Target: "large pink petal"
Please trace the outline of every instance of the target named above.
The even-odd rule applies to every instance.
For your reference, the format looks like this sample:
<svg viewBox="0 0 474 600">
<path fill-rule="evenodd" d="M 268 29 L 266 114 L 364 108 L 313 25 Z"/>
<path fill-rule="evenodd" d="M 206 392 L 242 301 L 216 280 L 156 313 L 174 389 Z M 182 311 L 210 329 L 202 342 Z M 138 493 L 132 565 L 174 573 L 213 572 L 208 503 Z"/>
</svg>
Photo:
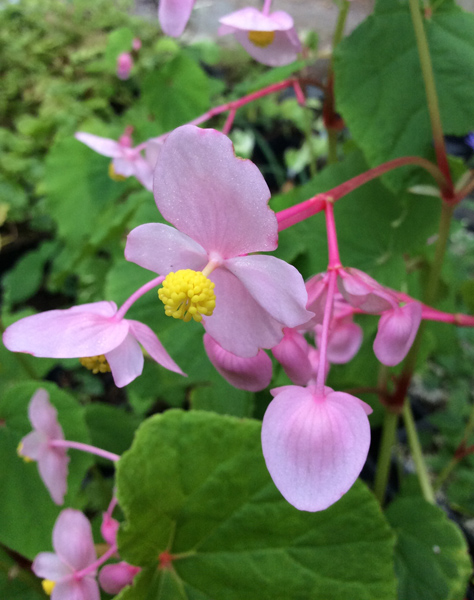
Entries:
<svg viewBox="0 0 474 600">
<path fill-rule="evenodd" d="M 125 255 L 126 259 L 158 274 L 163 275 L 183 269 L 203 270 L 208 261 L 207 254 L 201 246 L 187 235 L 167 225 L 155 223 L 151 223 L 138 226 L 129 233 L 125 249 Z"/>
<path fill-rule="evenodd" d="M 226 350 L 242 357 L 251 357 L 257 355 L 260 348 L 271 348 L 280 342 L 283 336 L 282 325 L 254 300 L 242 283 L 231 272 L 224 268 L 218 268 L 210 275 L 210 279 L 215 282 L 216 306 L 212 316 L 202 320 L 207 332 Z"/>
<path fill-rule="evenodd" d="M 400 308 L 388 311 L 383 314 L 379 320 L 378 331 L 373 346 L 375 355 L 380 362 L 388 366 L 394 366 L 400 363 L 404 359 L 412 345 L 416 336 L 422 317 L 422 305 L 417 302 L 411 302 Z"/>
<path fill-rule="evenodd" d="M 71 578 L 66 581 L 58 582 L 51 593 L 51 600 L 100 600 L 100 591 L 96 580 L 88 576 L 78 580 Z"/>
<path fill-rule="evenodd" d="M 287 501 L 299 509 L 312 512 L 326 509 L 348 491 L 357 478 L 366 460 L 370 442 L 370 427 L 367 416 L 358 399 L 346 393 L 332 392 L 320 398 L 309 389 L 294 387 L 278 394 L 270 404 L 264 416 L 262 430 L 262 447 L 267 467 L 275 484 Z"/>
<path fill-rule="evenodd" d="M 275 215 L 268 206 L 270 191 L 257 167 L 250 161 L 236 157 L 230 139 L 218 131 L 187 125 L 174 130 L 165 141 L 155 169 L 154 193 L 157 205 L 164 218 L 195 240 L 208 252 L 215 252 L 224 259 L 239 255 L 262 250 L 274 250 L 278 244 L 277 223 Z"/>
<path fill-rule="evenodd" d="M 46 580 L 57 581 L 71 574 L 72 569 L 61 560 L 56 554 L 49 552 L 40 552 L 33 561 L 32 569 L 36 576 Z"/>
<path fill-rule="evenodd" d="M 223 25 L 246 31 L 266 31 L 287 30 L 293 28 L 293 20 L 289 14 L 282 11 L 266 15 L 257 9 L 252 7 L 247 7 L 227 15 L 218 20 Z"/>
<path fill-rule="evenodd" d="M 64 439 L 63 431 L 57 419 L 57 409 L 50 403 L 48 392 L 41 388 L 35 392 L 30 401 L 28 409 L 28 414 L 30 422 L 35 429 L 44 434 L 51 439 Z"/>
<path fill-rule="evenodd" d="M 257 355 L 249 358 L 243 358 L 227 351 L 220 346 L 210 335 L 206 333 L 203 339 L 205 349 L 210 361 L 219 373 L 232 385 L 237 388 L 253 392 L 259 391 L 267 387 L 270 383 L 272 375 L 272 364 L 271 360 L 263 350 L 260 350 Z"/>
<path fill-rule="evenodd" d="M 285 334 L 281 342 L 272 349 L 272 353 L 281 365 L 287 375 L 295 385 L 306 385 L 312 376 L 313 372 L 312 365 L 308 357 L 309 349 L 309 344 L 301 334 L 291 329 L 284 329 Z"/>
<path fill-rule="evenodd" d="M 71 358 L 86 357 L 104 354 L 120 344 L 128 333 L 128 324 L 125 320 L 116 321 L 101 314 L 102 305 L 109 305 L 114 303 L 95 303 L 99 309 L 98 313 L 90 309 L 92 305 L 85 305 L 83 310 L 79 307 L 63 310 L 54 310 L 41 313 L 20 320 L 8 327 L 3 335 L 3 343 L 11 351 L 28 353 L 39 357 L 62 358 Z"/>
<path fill-rule="evenodd" d="M 132 381 L 142 373 L 144 362 L 143 354 L 140 346 L 132 334 L 128 334 L 121 344 L 109 352 L 104 355 L 109 364 L 116 387 L 123 387 Z"/>
<path fill-rule="evenodd" d="M 225 267 L 240 280 L 252 296 L 272 317 L 287 327 L 295 327 L 304 323 L 311 319 L 314 315 L 306 310 L 307 294 L 303 278 L 295 267 L 273 256 L 261 255 L 244 256 L 226 260 Z"/>
<path fill-rule="evenodd" d="M 137 339 L 151 357 L 160 365 L 169 370 L 180 374 L 185 375 L 178 365 L 173 360 L 169 355 L 154 332 L 146 325 L 138 321 L 129 320 L 131 334 Z"/>
<path fill-rule="evenodd" d="M 77 510 L 68 508 L 62 511 L 57 519 L 53 529 L 53 547 L 59 558 L 73 570 L 77 571 L 83 569 L 93 563 L 96 559 L 96 553 L 93 540 L 91 526 L 89 521 L 83 513 Z"/>
<path fill-rule="evenodd" d="M 160 0 L 158 12 L 158 16 L 161 27 L 165 34 L 174 37 L 179 37 L 183 32 L 190 17 L 195 0 Z"/>
<path fill-rule="evenodd" d="M 274 67 L 290 64 L 298 58 L 298 54 L 302 49 L 301 44 L 294 29 L 290 29 L 286 31 L 275 31 L 273 41 L 268 46 L 262 47 L 251 42 L 247 31 L 236 31 L 234 35 L 236 39 L 243 47 L 254 59 L 263 64 Z"/>
<path fill-rule="evenodd" d="M 82 132 L 75 133 L 75 138 L 89 147 L 98 153 L 105 156 L 114 158 L 121 156 L 123 151 L 122 148 L 118 142 L 108 138 L 105 138 L 88 133 Z"/>
<path fill-rule="evenodd" d="M 67 488 L 68 465 L 69 461 L 65 448 L 55 448 L 44 445 L 41 449 L 38 459 L 38 467 L 39 473 L 54 502 L 59 505 L 63 504 Z"/>
</svg>

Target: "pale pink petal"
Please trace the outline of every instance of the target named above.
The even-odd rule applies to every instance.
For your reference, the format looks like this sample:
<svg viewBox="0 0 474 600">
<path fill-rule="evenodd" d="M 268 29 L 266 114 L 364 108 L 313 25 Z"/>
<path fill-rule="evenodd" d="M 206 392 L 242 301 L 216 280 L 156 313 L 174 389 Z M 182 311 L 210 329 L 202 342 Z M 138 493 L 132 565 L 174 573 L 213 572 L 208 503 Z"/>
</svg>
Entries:
<svg viewBox="0 0 474 600">
<path fill-rule="evenodd" d="M 139 156 L 133 163 L 134 171 L 134 175 L 143 186 L 149 191 L 153 191 L 153 170 L 151 166 L 143 157 Z"/>
<path fill-rule="evenodd" d="M 251 357 L 257 355 L 260 348 L 273 348 L 283 337 L 282 325 L 254 300 L 242 283 L 231 272 L 224 268 L 219 268 L 212 272 L 209 278 L 215 283 L 216 306 L 212 316 L 202 320 L 207 332 L 226 350 L 242 357 Z"/>
<path fill-rule="evenodd" d="M 379 320 L 378 331 L 373 346 L 375 355 L 380 362 L 388 366 L 394 366 L 400 363 L 404 359 L 412 345 L 416 336 L 422 317 L 422 305 L 417 302 L 411 302 L 400 308 L 388 311 L 383 314 Z"/>
<path fill-rule="evenodd" d="M 121 156 L 122 157 L 114 158 L 113 163 L 113 167 L 116 174 L 125 177 L 129 177 L 135 175 L 135 171 L 134 158 L 133 159 Z"/>
<path fill-rule="evenodd" d="M 77 571 L 83 569 L 93 563 L 96 559 L 96 553 L 93 540 L 91 526 L 89 521 L 83 513 L 77 510 L 68 508 L 62 511 L 57 519 L 53 529 L 53 547 L 59 558 L 73 570 Z"/>
<path fill-rule="evenodd" d="M 260 350 L 256 356 L 248 358 L 242 358 L 222 348 L 210 335 L 206 333 L 203 339 L 205 349 L 210 361 L 219 373 L 232 385 L 237 388 L 253 392 L 259 391 L 267 387 L 270 383 L 272 375 L 272 364 L 271 360 L 263 350 Z"/>
<path fill-rule="evenodd" d="M 236 39 L 251 56 L 260 63 L 273 67 L 286 65 L 292 63 L 298 58 L 298 54 L 302 49 L 301 44 L 294 29 L 290 29 L 286 31 L 275 31 L 273 40 L 268 46 L 262 47 L 254 44 L 249 38 L 248 32 L 244 31 L 236 31 L 234 35 Z"/>
<path fill-rule="evenodd" d="M 278 11 L 269 15 L 265 15 L 257 9 L 252 7 L 246 7 L 223 17 L 218 20 L 223 25 L 237 29 L 248 31 L 266 31 L 287 30 L 293 28 L 293 20 L 291 16 L 283 11 Z"/>
<path fill-rule="evenodd" d="M 140 346 L 132 334 L 128 334 L 120 345 L 109 352 L 105 353 L 105 357 L 109 364 L 116 387 L 123 387 L 132 381 L 142 373 L 144 362 L 143 354 Z"/>
<path fill-rule="evenodd" d="M 235 32 L 236 30 L 234 27 L 226 25 L 220 25 L 218 29 L 217 34 L 219 36 L 227 35 Z"/>
<path fill-rule="evenodd" d="M 327 295 L 327 285 L 328 281 L 326 273 L 320 273 L 310 278 L 305 284 L 308 295 L 307 309 L 315 314 L 315 317 L 311 320 L 311 324 L 314 325 L 318 323 L 322 324 L 323 320 Z"/>
<path fill-rule="evenodd" d="M 158 16 L 161 27 L 165 34 L 174 37 L 179 37 L 183 32 L 190 17 L 195 0 L 160 0 L 158 11 Z"/>
<path fill-rule="evenodd" d="M 314 347 L 310 346 L 308 354 L 308 359 L 311 365 L 313 374 L 313 380 L 315 380 L 317 376 L 317 373 L 319 369 L 320 357 L 320 353 L 318 349 Z M 330 364 L 326 356 L 325 365 L 325 379 L 327 378 L 330 368 Z"/>
<path fill-rule="evenodd" d="M 73 578 L 57 583 L 52 592 L 51 596 L 51 600 L 100 600 L 100 591 L 96 580 L 88 576 L 78 580 L 74 580 Z"/>
<path fill-rule="evenodd" d="M 284 326 L 292 328 L 301 325 L 311 319 L 314 315 L 306 310 L 307 294 L 303 278 L 295 267 L 275 257 L 266 255 L 253 255 L 249 256 L 232 258 L 225 262 L 225 267 L 240 280 L 252 296 L 270 315 Z"/>
<path fill-rule="evenodd" d="M 118 78 L 122 80 L 126 80 L 129 78 L 131 70 L 133 66 L 133 60 L 131 54 L 127 52 L 122 52 L 117 58 L 117 74 Z"/>
<path fill-rule="evenodd" d="M 37 461 L 44 450 L 44 446 L 47 445 L 48 439 L 46 435 L 38 432 L 39 431 L 33 431 L 22 438 L 18 451 L 20 456 L 29 458 L 29 459 Z"/>
<path fill-rule="evenodd" d="M 155 138 L 153 139 L 149 139 L 145 144 L 145 159 L 149 164 L 152 170 L 155 168 L 158 158 L 161 152 L 164 141 L 164 138 Z"/>
<path fill-rule="evenodd" d="M 337 281 L 339 291 L 350 305 L 369 313 L 377 314 L 392 308 L 397 305 L 397 301 L 389 291 L 382 286 L 375 280 L 365 273 L 353 268 L 339 269 Z"/>
<path fill-rule="evenodd" d="M 180 374 L 185 375 L 178 365 L 173 360 L 169 355 L 154 332 L 146 325 L 138 321 L 129 320 L 131 334 L 134 336 L 152 358 L 160 365 L 169 370 Z"/>
<path fill-rule="evenodd" d="M 330 330 L 327 351 L 327 359 L 334 364 L 344 364 L 352 360 L 359 350 L 362 343 L 363 336 L 363 332 L 360 326 L 353 322 L 349 321 L 339 321 L 335 323 L 334 327 Z"/>
<path fill-rule="evenodd" d="M 40 552 L 33 561 L 32 569 L 36 576 L 46 580 L 57 581 L 71 574 L 73 570 L 59 558 L 56 554 L 49 552 Z"/>
<path fill-rule="evenodd" d="M 331 392 L 321 398 L 309 389 L 294 387 L 278 394 L 270 404 L 264 416 L 262 428 L 262 447 L 267 467 L 275 484 L 287 501 L 299 509 L 313 512 L 325 509 L 341 498 L 355 482 L 365 462 L 370 444 L 370 427 L 367 416 L 358 399 L 346 393 Z"/>
<path fill-rule="evenodd" d="M 206 266 L 208 259 L 206 252 L 201 246 L 187 235 L 167 225 L 155 223 L 139 225 L 128 234 L 125 250 L 125 257 L 128 261 L 133 262 L 146 269 L 153 271 L 158 274 L 163 275 L 183 269 L 201 270 Z"/>
<path fill-rule="evenodd" d="M 140 568 L 131 565 L 125 562 L 121 562 L 116 564 L 107 565 L 100 570 L 99 579 L 100 585 L 106 593 L 116 595 L 125 587 L 132 584 L 134 578 L 141 570 Z"/>
<path fill-rule="evenodd" d="M 309 344 L 302 335 L 291 329 L 285 329 L 283 338 L 279 344 L 272 348 L 272 352 L 275 357 L 282 366 L 285 372 L 295 385 L 306 385 L 314 373 L 308 357 L 309 348 Z"/>
<path fill-rule="evenodd" d="M 48 392 L 41 388 L 35 392 L 30 401 L 28 409 L 28 416 L 31 423 L 34 428 L 47 436 L 51 439 L 64 439 L 63 431 L 58 421 L 56 408 L 50 403 Z"/>
<path fill-rule="evenodd" d="M 41 449 L 37 460 L 39 473 L 54 502 L 59 505 L 63 504 L 67 488 L 68 464 L 70 460 L 68 456 L 65 448 L 59 448 L 49 447 L 46 443 Z"/>
<path fill-rule="evenodd" d="M 252 161 L 236 158 L 231 140 L 220 132 L 209 129 L 201 129 L 191 125 L 185 125 L 173 131 L 165 141 L 155 169 L 154 193 L 157 206 L 164 218 L 195 240 L 208 252 L 215 252 L 223 259 L 256 251 L 273 250 L 277 247 L 278 234 L 275 214 L 268 206 L 270 192 L 261 173 Z"/>
<path fill-rule="evenodd" d="M 120 344 L 128 333 L 128 324 L 125 320 L 115 321 L 111 318 L 102 316 L 100 309 L 97 313 L 90 309 L 91 305 L 85 305 L 85 310 L 81 311 L 81 307 L 74 307 L 70 309 L 48 311 L 24 318 L 9 326 L 3 335 L 3 343 L 11 351 L 28 353 L 39 357 L 62 358 L 71 358 L 86 357 L 104 354 Z M 99 305 L 112 303 L 95 303 Z"/>
<path fill-rule="evenodd" d="M 114 140 L 83 132 L 76 132 L 75 138 L 100 154 L 112 158 L 121 156 L 123 151 L 122 148 L 118 142 Z"/>
</svg>

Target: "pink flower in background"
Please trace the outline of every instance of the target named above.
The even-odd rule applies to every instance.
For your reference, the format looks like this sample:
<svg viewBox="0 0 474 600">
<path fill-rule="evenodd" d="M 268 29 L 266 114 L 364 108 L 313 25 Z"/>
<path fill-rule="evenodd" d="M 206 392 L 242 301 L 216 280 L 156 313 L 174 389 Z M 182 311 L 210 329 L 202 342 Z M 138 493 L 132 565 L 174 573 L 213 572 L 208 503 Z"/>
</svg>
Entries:
<svg viewBox="0 0 474 600">
<path fill-rule="evenodd" d="M 110 174 L 113 179 L 116 175 L 124 177 L 135 176 L 146 189 L 152 192 L 153 176 L 153 165 L 141 155 L 142 147 L 132 148 L 131 132 L 131 128 L 127 128 L 125 134 L 121 136 L 118 142 L 114 140 L 97 136 L 86 132 L 79 132 L 75 134 L 76 139 L 89 147 L 101 155 L 113 158 L 111 165 L 112 168 Z"/>
<path fill-rule="evenodd" d="M 121 388 L 134 380 L 143 370 L 144 359 L 140 344 L 157 363 L 169 370 L 182 374 L 181 370 L 168 354 L 153 331 L 146 325 L 138 321 L 116 317 L 117 308 L 114 302 L 103 301 L 73 307 L 65 310 L 53 310 L 21 319 L 7 328 L 3 335 L 3 343 L 10 351 L 27 353 L 39 357 L 62 358 L 82 358 L 82 363 L 88 368 L 97 372 L 111 371 L 116 385 Z"/>
<path fill-rule="evenodd" d="M 126 80 L 129 78 L 131 70 L 133 66 L 133 60 L 131 54 L 127 52 L 122 52 L 124 53 L 119 54 L 117 58 L 117 77 L 122 80 Z"/>
<path fill-rule="evenodd" d="M 104 566 L 99 573 L 99 583 L 103 590 L 109 594 L 116 595 L 125 587 L 132 584 L 134 578 L 141 570 L 141 568 L 133 566 L 126 562 L 123 561 L 118 563 Z"/>
<path fill-rule="evenodd" d="M 173 37 L 179 37 L 183 32 L 190 17 L 194 4 L 195 0 L 160 0 L 158 11 L 158 18 L 163 31 L 165 34 Z"/>
<path fill-rule="evenodd" d="M 236 157 L 230 140 L 222 133 L 187 125 L 174 130 L 164 142 L 155 171 L 155 200 L 161 213 L 175 228 L 162 224 L 148 224 L 137 227 L 128 236 L 125 253 L 127 259 L 161 275 L 167 275 L 162 290 L 170 274 L 189 277 L 197 273 L 214 284 L 215 309 L 202 321 L 206 330 L 222 348 L 240 357 L 255 357 L 261 348 L 271 348 L 281 340 L 283 327 L 295 327 L 314 316 L 305 309 L 307 294 L 302 277 L 294 267 L 275 257 L 253 254 L 259 251 L 271 251 L 277 247 L 278 234 L 276 217 L 268 206 L 270 192 L 260 172 L 253 163 Z M 182 318 L 185 300 L 176 294 L 176 318 Z M 165 308 L 175 302 L 170 295 Z M 212 298 L 209 289 L 206 298 Z M 199 312 L 199 307 L 191 306 Z"/>
<path fill-rule="evenodd" d="M 141 49 L 142 45 L 142 43 L 140 39 L 138 38 L 134 38 L 132 42 L 132 49 L 136 52 L 137 52 Z"/>
<path fill-rule="evenodd" d="M 22 439 L 18 451 L 21 456 L 27 459 L 37 461 L 40 475 L 54 502 L 59 505 L 63 504 L 67 486 L 68 465 L 69 459 L 65 448 L 51 447 L 50 442 L 57 440 L 64 440 L 63 431 L 57 419 L 57 410 L 50 404 L 48 391 L 39 388 L 31 399 L 28 409 L 28 416 L 34 430 Z"/>
<path fill-rule="evenodd" d="M 366 460 L 370 443 L 370 426 L 367 416 L 373 411 L 368 405 L 352 395 L 326 388 L 323 394 L 317 394 L 313 385 L 306 387 L 288 386 L 271 390 L 274 397 L 265 414 L 262 426 L 262 448 L 267 467 L 276 486 L 287 501 L 298 509 L 312 512 L 324 510 L 337 501 L 349 490 L 359 475 Z"/>
<path fill-rule="evenodd" d="M 394 366 L 398 364 L 405 358 L 413 343 L 419 328 L 422 317 L 422 305 L 417 302 L 411 302 L 402 307 L 389 310 L 383 313 L 379 321 L 378 330 L 373 346 L 375 355 L 380 362 L 388 366 Z"/>
<path fill-rule="evenodd" d="M 220 19 L 219 35 L 233 34 L 235 38 L 254 59 L 268 66 L 279 66 L 288 64 L 296 60 L 298 54 L 302 48 L 293 24 L 293 18 L 283 10 L 267 14 L 253 7 L 248 7 L 225 16 Z"/>
<path fill-rule="evenodd" d="M 43 585 L 44 589 L 51 593 L 51 600 L 100 600 L 100 590 L 95 578 L 95 570 L 85 573 L 81 573 L 96 562 L 96 555 L 90 523 L 82 512 L 72 509 L 65 509 L 60 514 L 53 528 L 53 547 L 56 553 L 46 552 L 39 553 L 33 562 L 32 569 L 35 575 L 44 579 Z"/>
</svg>

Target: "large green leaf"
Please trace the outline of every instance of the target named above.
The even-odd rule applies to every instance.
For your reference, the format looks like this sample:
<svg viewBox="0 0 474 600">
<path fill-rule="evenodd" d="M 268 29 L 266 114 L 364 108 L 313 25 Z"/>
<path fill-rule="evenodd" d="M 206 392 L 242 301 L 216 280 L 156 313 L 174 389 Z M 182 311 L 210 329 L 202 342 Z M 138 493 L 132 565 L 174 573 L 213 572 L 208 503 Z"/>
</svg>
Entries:
<svg viewBox="0 0 474 600">
<path fill-rule="evenodd" d="M 186 599 L 191 600 L 286 600 L 290 599 L 359 600 L 391 600 L 396 596 L 392 562 L 393 537 L 375 500 L 362 483 L 357 482 L 349 493 L 327 511 L 319 513 L 299 512 L 282 498 L 269 477 L 260 449 L 260 424 L 256 421 L 226 417 L 199 411 L 184 412 L 172 410 L 147 420 L 137 432 L 133 446 L 121 459 L 118 466 L 117 494 L 126 519 L 119 535 L 120 554 L 125 560 L 144 567 L 134 586 L 126 589 L 119 596 L 120 600 Z M 157 568 L 159 556 L 166 551 L 176 556 L 170 568 Z"/>
<path fill-rule="evenodd" d="M 471 562 L 468 554 L 466 542 L 458 528 L 439 507 L 430 504 L 418 497 L 399 498 L 391 504 L 385 514 L 398 536 L 395 552 L 395 566 L 398 582 L 398 600 L 463 600 L 471 569 Z"/>
<path fill-rule="evenodd" d="M 363 150 L 371 166 L 403 155 L 414 155 L 433 157 L 432 136 L 424 85 L 408 2 L 401 0 L 378 0 L 374 13 L 337 47 L 335 65 L 335 85 L 337 105 L 358 144 Z M 423 19 L 430 48 L 444 131 L 449 134 L 464 135 L 472 128 L 474 121 L 474 89 L 472 82 L 474 71 L 474 15 L 465 12 L 448 0 L 434 8 L 432 17 Z M 389 180 L 400 183 L 400 175 L 395 178 Z"/>
</svg>

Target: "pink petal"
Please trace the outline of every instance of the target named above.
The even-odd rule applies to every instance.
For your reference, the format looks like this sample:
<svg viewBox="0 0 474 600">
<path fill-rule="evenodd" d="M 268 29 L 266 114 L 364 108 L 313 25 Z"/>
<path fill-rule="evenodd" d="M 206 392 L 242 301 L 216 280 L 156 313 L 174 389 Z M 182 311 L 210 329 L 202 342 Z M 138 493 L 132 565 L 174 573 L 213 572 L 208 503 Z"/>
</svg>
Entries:
<svg viewBox="0 0 474 600">
<path fill-rule="evenodd" d="M 134 171 L 134 175 L 143 186 L 149 191 L 153 191 L 153 171 L 152 167 L 149 162 L 144 159 L 144 158 L 140 156 L 133 162 Z"/>
<path fill-rule="evenodd" d="M 48 439 L 46 435 L 38 432 L 39 431 L 32 431 L 24 437 L 22 439 L 18 450 L 19 456 L 26 457 L 32 460 L 37 461 L 44 450 L 45 445 L 48 443 Z"/>
<path fill-rule="evenodd" d="M 282 325 L 254 300 L 242 283 L 231 272 L 224 268 L 219 268 L 211 273 L 210 278 L 215 284 L 216 306 L 212 316 L 202 320 L 207 332 L 226 350 L 241 357 L 251 357 L 257 355 L 260 348 L 271 348 L 280 342 L 283 336 Z"/>
<path fill-rule="evenodd" d="M 119 522 L 115 519 L 111 517 L 108 513 L 103 513 L 103 516 L 101 526 L 101 534 L 103 538 L 107 544 L 112 545 L 116 543 L 117 532 L 119 528 Z"/>
<path fill-rule="evenodd" d="M 110 312 L 109 308 L 114 307 L 113 315 L 116 311 L 115 303 L 99 302 L 87 305 L 79 306 L 64 310 L 54 310 L 41 313 L 20 320 L 8 327 L 3 335 L 3 343 L 11 351 L 28 353 L 39 357 L 62 358 L 71 358 L 86 357 L 104 354 L 119 345 L 128 334 L 128 323 L 124 320 L 115 321 L 108 316 L 102 315 L 105 311 Z"/>
<path fill-rule="evenodd" d="M 302 49 L 301 44 L 294 29 L 290 29 L 286 31 L 275 31 L 274 38 L 270 45 L 263 47 L 256 45 L 249 40 L 248 32 L 244 31 L 236 31 L 234 35 L 236 39 L 251 56 L 260 63 L 273 67 L 286 65 L 292 63 L 298 58 L 298 54 Z"/>
<path fill-rule="evenodd" d="M 113 162 L 113 167 L 116 174 L 125 177 L 129 177 L 135 175 L 135 166 L 134 161 L 135 157 L 131 158 L 121 156 L 114 159 Z"/>
<path fill-rule="evenodd" d="M 165 34 L 174 37 L 179 37 L 183 32 L 190 17 L 194 4 L 194 0 L 160 0 L 158 12 L 159 21 L 162 29 Z"/>
<path fill-rule="evenodd" d="M 140 568 L 131 565 L 125 562 L 121 562 L 116 564 L 107 565 L 100 570 L 99 579 L 100 585 L 106 593 L 116 595 L 125 587 L 132 584 L 134 578 L 141 570 Z"/>
<path fill-rule="evenodd" d="M 164 138 L 155 138 L 153 139 L 149 139 L 145 144 L 145 158 L 148 163 L 153 171 L 156 165 L 159 156 L 161 152 L 164 141 Z"/>
<path fill-rule="evenodd" d="M 117 62 L 117 75 L 119 79 L 123 80 L 127 80 L 130 76 L 130 72 L 133 66 L 133 60 L 131 54 L 127 52 L 124 52 L 118 55 Z"/>
<path fill-rule="evenodd" d="M 412 345 L 416 336 L 422 317 L 422 305 L 417 302 L 411 302 L 400 308 L 388 311 L 383 314 L 379 320 L 378 331 L 373 346 L 375 355 L 380 362 L 388 366 L 394 366 L 400 363 L 404 359 Z"/>
<path fill-rule="evenodd" d="M 64 439 L 63 431 L 57 419 L 57 409 L 50 403 L 48 392 L 41 388 L 35 392 L 30 401 L 28 409 L 28 413 L 29 419 L 34 429 L 42 433 L 51 439 Z"/>
<path fill-rule="evenodd" d="M 70 579 L 56 584 L 51 595 L 51 600 L 100 600 L 100 591 L 96 580 L 88 576 L 78 580 Z"/>
<path fill-rule="evenodd" d="M 137 339 L 151 357 L 160 365 L 169 370 L 180 374 L 185 375 L 178 365 L 173 360 L 169 355 L 154 332 L 146 325 L 138 321 L 131 320 L 129 321 L 131 334 Z"/>
<path fill-rule="evenodd" d="M 267 387 L 270 383 L 272 375 L 272 364 L 271 360 L 263 350 L 260 350 L 257 355 L 249 358 L 243 358 L 229 352 L 221 347 L 210 335 L 206 333 L 203 339 L 205 349 L 210 361 L 219 373 L 232 385 L 237 388 L 253 392 L 259 391 Z"/>
<path fill-rule="evenodd" d="M 208 252 L 215 252 L 224 259 L 239 255 L 262 250 L 274 250 L 277 245 L 277 223 L 275 215 L 268 206 L 270 191 L 257 167 L 250 161 L 236 157 L 230 139 L 220 132 L 209 129 L 200 129 L 191 125 L 185 125 L 173 131 L 165 141 L 155 172 L 154 194 L 157 205 L 163 217 L 200 244 Z"/>
<path fill-rule="evenodd" d="M 327 351 L 327 357 L 328 361 L 334 364 L 344 364 L 352 360 L 359 350 L 362 343 L 363 335 L 361 327 L 352 321 L 336 321 L 334 327 L 330 330 L 329 337 L 329 341 Z"/>
<path fill-rule="evenodd" d="M 88 133 L 82 132 L 77 132 L 74 137 L 98 153 L 105 156 L 114 158 L 122 155 L 122 149 L 120 145 L 117 141 L 107 138 L 105 138 Z"/>
<path fill-rule="evenodd" d="M 58 505 L 64 504 L 64 499 L 67 489 L 68 466 L 69 460 L 65 448 L 56 448 L 45 445 L 41 448 L 39 456 L 37 460 L 39 473 L 53 500 Z"/>
<path fill-rule="evenodd" d="M 119 388 L 123 387 L 132 381 L 141 374 L 143 370 L 144 360 L 143 354 L 140 346 L 132 334 L 128 334 L 121 344 L 109 352 L 104 355 L 109 364 L 115 384 Z"/>
<path fill-rule="evenodd" d="M 218 20 L 223 25 L 246 31 L 266 31 L 287 30 L 293 28 L 293 20 L 289 14 L 282 11 L 275 12 L 269 15 L 265 15 L 257 9 L 252 7 L 246 7 L 223 17 Z"/>
<path fill-rule="evenodd" d="M 183 269 L 201 270 L 206 266 L 208 259 L 206 252 L 200 245 L 188 236 L 169 226 L 163 224 L 151 223 L 138 226 L 129 233 L 125 249 L 125 257 L 128 261 L 133 262 L 148 270 L 163 275 Z"/>
<path fill-rule="evenodd" d="M 225 267 L 238 278 L 257 302 L 275 319 L 287 327 L 295 327 L 305 323 L 313 317 L 313 313 L 308 312 L 305 307 L 307 302 L 307 294 L 303 279 L 297 269 L 276 257 L 264 255 L 253 255 L 230 259 L 225 262 Z"/>
<path fill-rule="evenodd" d="M 309 345 L 302 335 L 291 329 L 285 329 L 283 338 L 279 344 L 272 348 L 272 352 L 275 357 L 282 366 L 285 372 L 295 385 L 306 385 L 312 376 L 313 372 L 312 366 L 308 358 Z"/>
<path fill-rule="evenodd" d="M 62 511 L 56 521 L 53 531 L 53 547 L 59 558 L 73 570 L 77 571 L 83 569 L 93 563 L 96 559 L 96 553 L 93 540 L 91 526 L 89 521 L 82 512 L 70 508 Z"/>
<path fill-rule="evenodd" d="M 307 309 L 315 314 L 315 317 L 311 320 L 311 324 L 323 323 L 324 313 L 327 295 L 327 275 L 324 273 L 320 273 L 310 278 L 305 284 L 308 296 Z"/>
<path fill-rule="evenodd" d="M 42 552 L 37 555 L 33 562 L 32 569 L 36 576 L 46 580 L 57 581 L 71 574 L 73 570 L 59 558 L 56 554 L 49 552 Z"/>
<path fill-rule="evenodd" d="M 377 314 L 392 308 L 398 303 L 389 291 L 382 286 L 375 280 L 365 273 L 353 268 L 339 269 L 337 282 L 339 291 L 350 305 L 354 307 L 359 308 L 365 312 L 370 313 Z"/>
<path fill-rule="evenodd" d="M 265 414 L 262 429 L 262 447 L 267 467 L 275 484 L 287 501 L 299 509 L 313 512 L 326 509 L 348 491 L 358 477 L 366 459 L 370 443 L 370 427 L 367 416 L 358 399 L 346 393 L 332 392 L 320 398 L 309 389 L 294 387 L 278 394 L 270 404 Z"/>
</svg>

